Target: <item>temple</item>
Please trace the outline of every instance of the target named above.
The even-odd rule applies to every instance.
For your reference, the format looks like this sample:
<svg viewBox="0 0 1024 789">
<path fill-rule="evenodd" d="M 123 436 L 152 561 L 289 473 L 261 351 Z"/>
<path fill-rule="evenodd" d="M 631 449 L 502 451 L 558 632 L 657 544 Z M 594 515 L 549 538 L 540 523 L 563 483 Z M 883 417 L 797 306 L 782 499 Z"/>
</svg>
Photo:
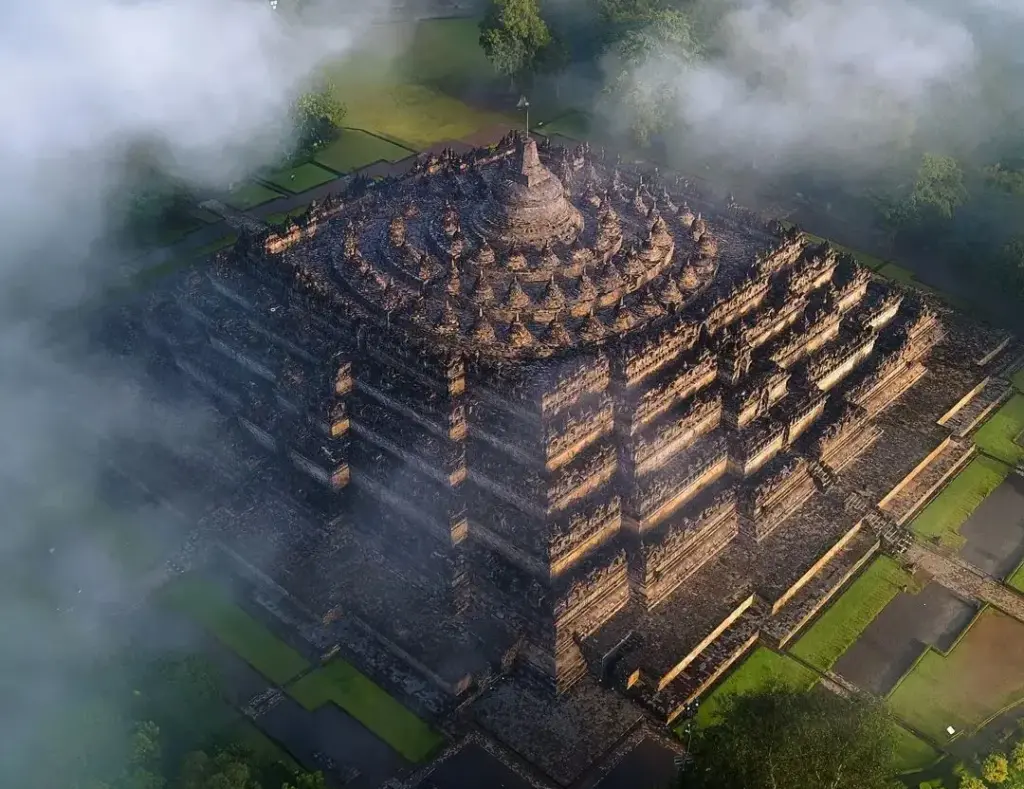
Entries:
<svg viewBox="0 0 1024 789">
<path fill-rule="evenodd" d="M 149 306 L 145 326 L 171 362 L 288 471 L 286 485 L 322 512 L 320 536 L 296 535 L 262 568 L 329 626 L 347 619 L 446 693 L 458 697 L 489 672 L 514 661 L 552 693 L 564 693 L 589 672 L 669 720 L 759 639 L 781 644 L 896 530 L 881 511 L 851 513 L 826 494 L 839 475 L 874 474 L 865 458 L 886 430 L 883 416 L 937 363 L 950 387 L 973 385 L 972 360 L 931 306 L 797 230 L 716 209 L 677 179 L 622 169 L 585 146 L 570 151 L 511 135 L 493 148 L 422 158 L 407 176 L 378 183 L 356 182 L 343 198 L 330 198 L 284 228 L 250 235 Z M 926 453 L 910 442 L 904 462 L 910 468 Z"/>
</svg>

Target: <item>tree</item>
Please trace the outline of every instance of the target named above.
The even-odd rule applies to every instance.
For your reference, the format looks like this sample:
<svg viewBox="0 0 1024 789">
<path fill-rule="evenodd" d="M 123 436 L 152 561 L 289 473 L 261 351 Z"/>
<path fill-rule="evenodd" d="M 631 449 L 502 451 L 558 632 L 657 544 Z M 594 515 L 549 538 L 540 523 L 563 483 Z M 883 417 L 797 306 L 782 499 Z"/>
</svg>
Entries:
<svg viewBox="0 0 1024 789">
<path fill-rule="evenodd" d="M 863 698 L 848 699 L 823 691 L 802 692 L 779 686 L 774 686 L 752 694 L 733 696 L 725 702 L 719 722 L 702 731 L 694 743 L 694 762 L 690 776 L 695 789 L 750 789 L 754 787 L 771 787 L 775 789 L 892 789 L 894 771 L 893 725 L 887 709 L 879 702 Z"/>
<path fill-rule="evenodd" d="M 992 753 L 987 756 L 982 764 L 981 771 L 983 779 L 988 783 L 999 785 L 1005 783 L 1009 777 L 1009 764 L 1005 755 L 1001 753 Z"/>
<path fill-rule="evenodd" d="M 621 109 L 627 113 L 631 130 L 636 141 L 645 146 L 652 135 L 664 130 L 671 120 L 680 71 L 700 57 L 702 49 L 694 34 L 691 20 L 685 13 L 672 9 L 652 9 L 642 13 L 635 6 L 623 23 L 621 37 L 611 46 L 610 53 L 619 70 L 606 89 L 606 95 L 621 103 Z"/>
<path fill-rule="evenodd" d="M 958 789 L 987 789 L 986 785 L 981 779 L 976 776 L 968 774 L 964 774 L 960 778 L 958 785 Z"/>
<path fill-rule="evenodd" d="M 296 100 L 293 110 L 299 141 L 298 147 L 300 154 L 306 155 L 325 144 L 334 138 L 338 129 L 343 125 L 347 112 L 347 106 L 337 98 L 337 89 L 331 80 L 325 80 L 314 89 L 303 94 Z"/>
<path fill-rule="evenodd" d="M 1024 772 L 1024 740 L 1015 744 L 1010 753 L 1010 764 L 1015 771 Z M 1021 251 L 1021 262 L 1023 268 L 1024 266 L 1024 241 L 1020 241 Z"/>
<path fill-rule="evenodd" d="M 200 751 L 187 755 L 182 766 L 179 782 L 180 789 L 261 789 L 253 770 L 240 754 L 230 751 L 221 751 L 212 756 Z"/>
<path fill-rule="evenodd" d="M 910 199 L 913 206 L 919 211 L 932 210 L 945 219 L 951 219 L 954 213 L 966 200 L 968 195 L 964 182 L 963 171 L 955 158 L 944 155 L 925 153 L 918 170 L 917 177 Z"/>
<path fill-rule="evenodd" d="M 289 782 L 282 785 L 281 789 L 327 789 L 327 785 L 322 771 L 313 773 L 304 773 L 298 774 L 293 778 L 293 782 Z"/>
<path fill-rule="evenodd" d="M 514 88 L 516 79 L 536 68 L 538 55 L 553 42 L 551 34 L 541 14 L 538 0 L 492 0 L 488 10 L 480 25 L 480 44 L 496 71 L 509 79 Z"/>
</svg>

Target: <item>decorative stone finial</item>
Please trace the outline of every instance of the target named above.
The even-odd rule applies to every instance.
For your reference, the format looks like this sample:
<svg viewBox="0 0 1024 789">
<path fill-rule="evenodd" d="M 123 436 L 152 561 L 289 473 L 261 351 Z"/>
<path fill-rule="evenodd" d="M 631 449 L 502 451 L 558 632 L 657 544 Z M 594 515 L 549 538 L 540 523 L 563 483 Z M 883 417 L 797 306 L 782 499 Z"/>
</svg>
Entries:
<svg viewBox="0 0 1024 789">
<path fill-rule="evenodd" d="M 541 299 L 540 306 L 545 309 L 554 310 L 561 309 L 565 304 L 565 298 L 561 289 L 557 284 L 555 276 L 553 274 L 546 285 Z"/>
<path fill-rule="evenodd" d="M 494 293 L 487 280 L 485 275 L 482 273 L 477 276 L 470 294 L 470 298 L 475 304 L 482 305 L 487 305 L 493 303 L 494 299 Z"/>
<path fill-rule="evenodd" d="M 636 317 L 623 302 L 620 298 L 613 319 L 612 327 L 615 331 L 620 332 L 626 331 L 633 327 L 637 322 Z"/>
<path fill-rule="evenodd" d="M 512 347 L 519 348 L 530 346 L 535 343 L 535 338 L 522 321 L 518 313 L 516 313 L 509 326 L 508 335 L 508 342 Z"/>
<path fill-rule="evenodd" d="M 562 321 L 555 319 L 548 327 L 543 338 L 544 343 L 556 347 L 569 347 L 572 343 L 572 338 Z"/>
<path fill-rule="evenodd" d="M 520 310 L 529 306 L 532 300 L 522 287 L 517 277 L 513 276 L 501 306 L 507 309 Z"/>
<path fill-rule="evenodd" d="M 580 329 L 580 335 L 582 339 L 588 342 L 594 342 L 603 338 L 606 334 L 606 330 L 603 324 L 597 318 L 592 311 L 584 321 Z"/>
<path fill-rule="evenodd" d="M 580 301 L 591 301 L 596 298 L 598 294 L 597 289 L 585 270 L 584 270 L 579 278 L 577 286 L 577 299 Z"/>
<path fill-rule="evenodd" d="M 488 345 L 493 344 L 496 340 L 496 336 L 494 328 L 485 316 L 483 309 L 479 309 L 478 315 L 471 328 L 470 336 L 475 342 Z"/>
</svg>

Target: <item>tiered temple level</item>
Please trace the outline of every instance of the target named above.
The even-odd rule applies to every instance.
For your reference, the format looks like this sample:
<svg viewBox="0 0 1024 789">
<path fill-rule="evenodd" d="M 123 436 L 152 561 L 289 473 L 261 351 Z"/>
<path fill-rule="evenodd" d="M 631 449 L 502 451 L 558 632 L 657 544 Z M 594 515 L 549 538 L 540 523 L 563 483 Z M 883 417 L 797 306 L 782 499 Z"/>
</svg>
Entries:
<svg viewBox="0 0 1024 789">
<path fill-rule="evenodd" d="M 424 629 L 439 617 L 453 620 L 499 652 L 510 644 L 554 689 L 565 690 L 582 675 L 592 654 L 621 648 L 625 635 L 708 586 L 711 569 L 732 545 L 758 546 L 817 491 L 815 474 L 851 462 L 872 440 L 871 420 L 923 374 L 925 354 L 943 335 L 933 315 L 875 280 L 852 260 L 793 231 L 715 224 L 690 209 L 676 182 L 649 182 L 619 173 L 586 148 L 539 152 L 534 141 L 508 137 L 497 149 L 424 159 L 408 177 L 329 201 L 283 232 L 243 238 L 209 273 L 192 277 L 173 298 L 153 306 L 148 323 L 184 371 L 221 402 L 259 442 L 317 483 L 341 511 L 413 550 L 367 551 L 367 560 L 443 589 L 444 610 L 422 615 Z M 418 646 L 426 636 L 354 602 L 352 613 L 398 650 L 458 691 L 469 679 L 445 673 L 446 658 Z M 701 650 L 666 669 L 630 665 L 628 686 L 666 687 Z M 761 605 L 746 593 L 727 605 L 724 628 L 748 622 Z M 751 632 L 745 623 L 729 637 L 739 648 Z M 346 609 L 346 600 L 330 599 L 323 606 Z"/>
</svg>

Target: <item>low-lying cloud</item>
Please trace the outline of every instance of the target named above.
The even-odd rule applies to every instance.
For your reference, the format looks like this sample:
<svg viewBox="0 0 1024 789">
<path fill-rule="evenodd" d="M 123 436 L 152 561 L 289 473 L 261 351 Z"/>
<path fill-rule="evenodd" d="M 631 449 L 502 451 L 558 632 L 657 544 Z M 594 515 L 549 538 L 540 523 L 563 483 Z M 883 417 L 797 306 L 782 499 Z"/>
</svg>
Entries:
<svg viewBox="0 0 1024 789">
<path fill-rule="evenodd" d="M 1024 6 L 1014 0 L 976 0 L 951 6 L 920 0 L 795 0 L 788 2 L 737 0 L 724 13 L 701 7 L 701 12 L 719 15 L 709 57 L 692 64 L 667 56 L 652 57 L 633 72 L 634 83 L 645 88 L 664 86 L 672 98 L 672 117 L 680 124 L 679 145 L 708 154 L 735 153 L 764 167 L 784 166 L 836 156 L 867 161 L 878 154 L 878 147 L 906 142 L 913 133 L 941 134 L 949 138 L 976 139 L 986 122 L 982 89 L 983 62 L 1014 57 L 1006 26 L 1022 31 Z"/>
<path fill-rule="evenodd" d="M 5 6 L 0 35 L 0 301 L 0 429 L 5 448 L 0 458 L 0 572 L 5 580 L 0 602 L 0 785 L 36 786 L 39 776 L 11 775 L 6 769 L 17 762 L 34 767 L 29 748 L 47 740 L 44 721 L 72 696 L 75 673 L 114 640 L 104 617 L 111 603 L 135 603 L 138 594 L 105 541 L 89 538 L 96 487 L 112 444 L 138 438 L 182 452 L 193 442 L 209 439 L 213 424 L 202 411 L 152 401 L 152 396 L 133 384 L 134 373 L 65 337 L 55 342 L 48 322 L 89 298 L 119 265 L 122 251 L 109 241 L 113 201 L 124 188 L 125 156 L 136 145 L 157 152 L 160 166 L 203 191 L 220 189 L 275 159 L 290 143 L 289 107 L 322 63 L 343 53 L 390 0 L 338 0 L 324 4 L 313 25 L 285 17 L 263 0 L 37 0 Z M 164 527 L 166 512 L 149 506 L 130 515 L 133 528 L 143 531 Z"/>
</svg>

